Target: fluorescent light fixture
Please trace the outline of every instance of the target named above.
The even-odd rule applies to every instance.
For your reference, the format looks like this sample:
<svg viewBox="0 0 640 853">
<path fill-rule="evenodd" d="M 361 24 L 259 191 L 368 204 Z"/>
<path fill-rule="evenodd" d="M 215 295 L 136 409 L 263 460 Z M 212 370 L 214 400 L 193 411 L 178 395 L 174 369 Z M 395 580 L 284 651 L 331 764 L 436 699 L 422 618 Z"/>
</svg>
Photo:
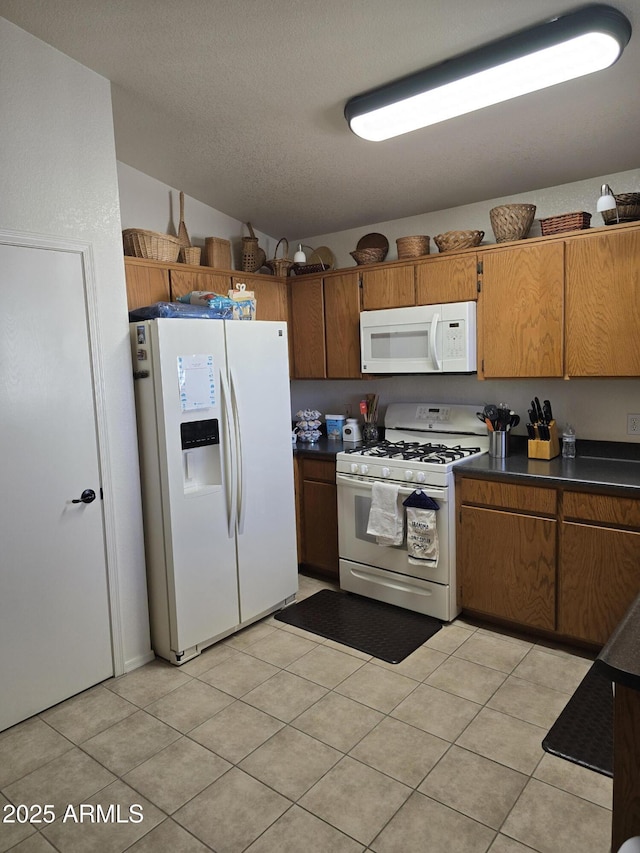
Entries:
<svg viewBox="0 0 640 853">
<path fill-rule="evenodd" d="M 353 98 L 345 105 L 345 116 L 353 132 L 367 140 L 380 141 L 430 125 L 609 67 L 619 58 L 631 35 L 631 26 L 627 18 L 616 9 L 603 5 L 593 5 L 546 22 Z"/>
</svg>

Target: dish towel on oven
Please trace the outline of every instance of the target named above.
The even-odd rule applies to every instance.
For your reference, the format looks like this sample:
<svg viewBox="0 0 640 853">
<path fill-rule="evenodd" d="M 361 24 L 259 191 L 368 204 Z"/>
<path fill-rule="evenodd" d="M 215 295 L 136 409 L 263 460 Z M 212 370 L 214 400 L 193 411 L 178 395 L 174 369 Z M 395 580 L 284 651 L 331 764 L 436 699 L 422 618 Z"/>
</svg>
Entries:
<svg viewBox="0 0 640 853">
<path fill-rule="evenodd" d="M 389 546 L 402 544 L 404 537 L 404 509 L 398 505 L 399 485 L 397 484 L 374 481 L 372 485 L 371 507 L 368 520 L 367 533 L 376 537 L 378 545 Z"/>
<path fill-rule="evenodd" d="M 435 510 L 406 506 L 408 560 L 410 564 L 419 565 L 427 564 L 433 567 L 437 566 L 439 555 L 439 548 Z"/>
</svg>

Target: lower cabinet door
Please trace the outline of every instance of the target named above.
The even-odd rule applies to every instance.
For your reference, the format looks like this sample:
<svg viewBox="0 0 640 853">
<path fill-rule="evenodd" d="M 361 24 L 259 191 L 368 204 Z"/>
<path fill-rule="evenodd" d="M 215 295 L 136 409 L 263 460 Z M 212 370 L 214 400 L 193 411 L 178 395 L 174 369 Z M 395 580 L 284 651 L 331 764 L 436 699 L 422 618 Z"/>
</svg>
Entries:
<svg viewBox="0 0 640 853">
<path fill-rule="evenodd" d="M 640 533 L 591 525 L 565 522 L 562 526 L 561 558 L 559 576 L 559 600 L 558 631 L 569 636 L 600 644 L 605 643 L 640 590 Z"/>
<path fill-rule="evenodd" d="M 537 628 L 555 630 L 556 520 L 467 506 L 462 506 L 459 530 L 457 564 L 462 608 L 471 610 Z"/>
</svg>

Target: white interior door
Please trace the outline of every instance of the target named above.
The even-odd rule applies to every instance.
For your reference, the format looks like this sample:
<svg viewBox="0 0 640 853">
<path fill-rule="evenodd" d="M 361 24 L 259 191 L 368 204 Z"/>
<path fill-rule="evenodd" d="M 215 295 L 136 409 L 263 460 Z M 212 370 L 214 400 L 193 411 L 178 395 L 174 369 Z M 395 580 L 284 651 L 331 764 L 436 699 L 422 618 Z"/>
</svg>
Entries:
<svg viewBox="0 0 640 853">
<path fill-rule="evenodd" d="M 0 244 L 0 435 L 2 439 L 2 477 L 0 481 L 0 640 L 1 730 L 113 675 L 108 593 L 95 412 L 82 256 L 75 252 Z M 88 488 L 97 494 L 91 503 L 73 503 Z"/>
</svg>

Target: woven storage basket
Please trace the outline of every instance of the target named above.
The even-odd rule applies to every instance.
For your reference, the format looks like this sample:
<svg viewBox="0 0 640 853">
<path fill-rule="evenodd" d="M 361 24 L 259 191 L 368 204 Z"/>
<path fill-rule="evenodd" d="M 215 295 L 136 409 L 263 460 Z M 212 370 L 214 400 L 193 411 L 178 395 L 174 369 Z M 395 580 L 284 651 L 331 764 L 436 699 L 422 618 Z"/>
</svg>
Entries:
<svg viewBox="0 0 640 853">
<path fill-rule="evenodd" d="M 272 272 L 275 276 L 288 276 L 290 270 L 294 263 L 288 256 L 289 250 L 288 240 L 285 238 L 281 238 L 276 245 L 274 253 L 274 258 L 266 261 L 266 265 Z M 282 252 L 283 256 L 280 258 L 277 257 L 281 244 L 283 244 Z"/>
<path fill-rule="evenodd" d="M 176 262 L 178 258 L 180 247 L 179 239 L 170 235 L 141 229 L 126 229 L 122 232 L 124 251 L 124 255 L 140 258 L 155 260 L 172 263 Z"/>
<path fill-rule="evenodd" d="M 312 250 L 306 263 L 294 263 L 292 270 L 295 275 L 318 274 L 333 269 L 335 262 L 335 257 L 326 247 L 322 247 L 325 251 L 317 250 Z"/>
<path fill-rule="evenodd" d="M 535 216 L 536 206 L 529 204 L 507 204 L 490 209 L 490 220 L 497 243 L 523 239 L 529 232 Z"/>
<path fill-rule="evenodd" d="M 591 214 L 585 211 L 581 211 L 540 219 L 541 231 L 543 236 L 570 231 L 588 229 L 590 226 Z"/>
<path fill-rule="evenodd" d="M 623 194 L 614 194 L 617 209 L 604 211 L 602 213 L 603 220 L 607 225 L 619 222 L 627 222 L 640 220 L 640 193 L 627 193 Z"/>
<path fill-rule="evenodd" d="M 251 236 L 242 238 L 241 270 L 245 272 L 254 272 L 260 269 L 265 264 L 266 258 L 266 253 L 258 246 L 258 240 L 250 223 L 248 221 L 247 226 Z"/>
<path fill-rule="evenodd" d="M 354 259 L 358 265 L 363 265 L 381 263 L 385 259 L 388 250 L 381 248 L 368 248 L 353 251 L 349 253 Z"/>
<path fill-rule="evenodd" d="M 474 247 L 480 244 L 484 236 L 484 232 L 477 230 L 457 230 L 443 233 L 434 237 L 434 241 L 440 253 L 464 249 Z"/>
<path fill-rule="evenodd" d="M 396 239 L 398 260 L 420 257 L 430 253 L 430 237 L 426 235 L 417 235 L 415 236 L 409 236 Z"/>
<path fill-rule="evenodd" d="M 231 251 L 231 244 L 229 240 L 213 237 L 207 237 L 205 240 L 205 265 L 216 268 L 229 270 L 232 268 Z"/>
<path fill-rule="evenodd" d="M 191 246 L 189 247 L 182 247 L 180 250 L 180 259 L 183 263 L 191 265 L 200 265 L 201 255 L 201 248 Z"/>
</svg>

